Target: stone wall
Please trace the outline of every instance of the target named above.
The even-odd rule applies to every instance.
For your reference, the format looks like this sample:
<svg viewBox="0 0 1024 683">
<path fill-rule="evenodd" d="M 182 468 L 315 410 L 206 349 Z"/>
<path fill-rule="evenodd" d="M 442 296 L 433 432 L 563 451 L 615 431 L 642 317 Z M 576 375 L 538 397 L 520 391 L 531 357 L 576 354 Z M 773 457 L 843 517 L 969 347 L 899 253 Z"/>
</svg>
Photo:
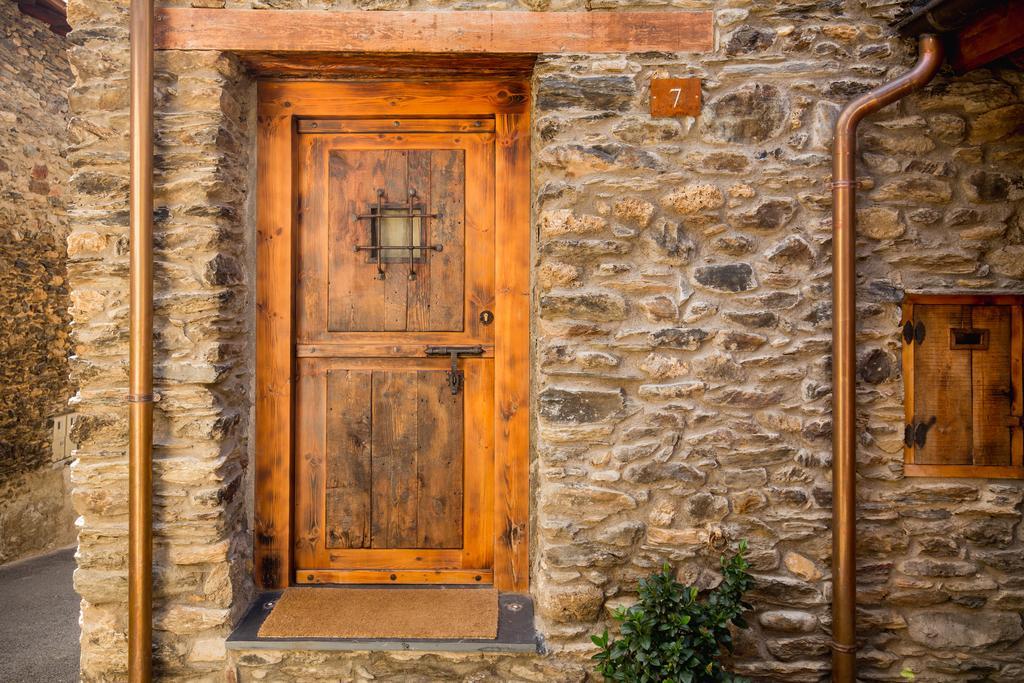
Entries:
<svg viewBox="0 0 1024 683">
<path fill-rule="evenodd" d="M 251 589 L 245 479 L 247 468 L 251 376 L 251 319 L 246 223 L 255 90 L 234 59 L 215 53 L 161 53 L 156 60 L 155 331 L 154 512 L 155 673 L 172 680 L 223 672 L 226 631 L 248 605 Z M 127 467 L 127 412 L 124 399 L 127 378 L 128 292 L 128 66 L 126 6 L 90 1 L 69 6 L 71 61 L 75 76 L 69 157 L 74 170 L 71 182 L 75 197 L 68 248 L 76 349 L 74 377 L 79 387 L 78 456 L 73 466 L 74 502 L 82 520 L 75 587 L 82 596 L 82 677 L 87 681 L 123 679 L 126 667 Z"/>
<path fill-rule="evenodd" d="M 687 581 L 711 585 L 718 554 L 746 538 L 759 583 L 751 598 L 759 612 L 754 629 L 741 635 L 735 668 L 751 675 L 806 682 L 827 673 L 830 599 L 830 130 L 841 103 L 910 65 L 914 46 L 893 38 L 880 17 L 847 4 L 847 17 L 835 17 L 832 8 L 792 15 L 777 7 L 719 12 L 720 50 L 706 57 L 545 58 L 537 69 L 538 376 L 538 601 L 549 642 L 576 648 L 606 607 L 628 599 L 637 579 L 669 559 Z M 860 512 L 859 520 L 861 676 L 894 681 L 905 667 L 925 680 L 976 678 L 1013 681 L 1023 675 L 1021 484 L 1013 481 L 906 479 L 902 476 L 902 380 L 900 374 L 899 305 L 904 291 L 1024 291 L 1023 73 L 999 68 L 956 77 L 946 72 L 928 90 L 876 115 L 862 129 L 862 175 L 871 187 L 860 198 L 859 286 Z M 662 75 L 703 77 L 705 106 L 697 121 L 652 120 L 644 114 L 646 82 Z"/>
<path fill-rule="evenodd" d="M 207 53 L 164 53 L 158 62 L 157 241 L 157 610 L 158 668 L 164 676 L 242 680 L 583 680 L 591 634 L 607 624 L 607 607 L 630 600 L 637 580 L 668 559 L 686 580 L 710 586 L 719 555 L 747 538 L 758 579 L 754 628 L 740 636 L 736 669 L 767 680 L 809 681 L 827 676 L 830 585 L 830 147 L 832 122 L 842 102 L 909 67 L 915 51 L 887 28 L 899 2 L 794 3 L 686 2 L 716 9 L 718 46 L 712 53 L 541 57 L 535 77 L 534 171 L 536 242 L 534 593 L 548 657 L 225 652 L 222 637 L 250 596 L 247 455 L 251 389 L 251 239 L 252 87 L 232 57 Z M 923 680 L 1019 680 L 1022 675 L 1022 485 L 1011 481 L 908 479 L 902 477 L 902 388 L 899 364 L 899 302 L 904 291 L 1024 291 L 1024 136 L 1024 74 L 1002 66 L 958 77 L 945 72 L 928 90 L 876 115 L 863 128 L 860 258 L 860 519 L 862 675 L 867 680 L 898 680 L 904 667 Z M 77 585 L 84 598 L 83 676 L 86 681 L 123 678 L 126 509 L 125 423 L 127 114 L 126 8 L 121 3 L 72 0 L 74 229 L 69 241 L 81 408 L 80 457 L 75 469 L 76 503 L 83 518 Z M 651 120 L 645 92 L 652 76 L 701 76 L 706 104 L 699 119 Z"/>
<path fill-rule="evenodd" d="M 0 460 L 0 563 L 74 542 L 73 512 L 69 503 L 68 459 L 54 459 L 51 444 L 51 417 L 67 412 L 73 389 L 69 382 L 68 358 L 70 351 L 65 242 L 68 228 L 65 200 L 69 167 L 63 151 L 68 115 L 67 89 L 71 80 L 63 39 L 44 24 L 21 14 L 15 2 L 0 4 L 0 329 Z"/>
</svg>

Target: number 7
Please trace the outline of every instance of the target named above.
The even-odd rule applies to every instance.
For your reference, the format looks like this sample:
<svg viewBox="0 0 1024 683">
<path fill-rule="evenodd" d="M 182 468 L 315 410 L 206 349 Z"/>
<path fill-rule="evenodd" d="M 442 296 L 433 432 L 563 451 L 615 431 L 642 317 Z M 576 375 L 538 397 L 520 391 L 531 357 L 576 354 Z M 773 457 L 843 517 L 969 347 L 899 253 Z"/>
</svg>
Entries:
<svg viewBox="0 0 1024 683">
<path fill-rule="evenodd" d="M 675 96 L 673 104 L 673 108 L 678 107 L 682 92 L 682 88 L 679 87 L 669 89 L 669 93 L 674 93 Z"/>
</svg>

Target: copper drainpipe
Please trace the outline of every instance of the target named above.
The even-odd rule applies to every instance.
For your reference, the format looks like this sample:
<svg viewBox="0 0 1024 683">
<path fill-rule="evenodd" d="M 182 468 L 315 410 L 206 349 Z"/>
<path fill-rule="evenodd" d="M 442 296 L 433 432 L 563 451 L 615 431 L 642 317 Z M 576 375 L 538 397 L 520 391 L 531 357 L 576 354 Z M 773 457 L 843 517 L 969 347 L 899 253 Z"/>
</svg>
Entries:
<svg viewBox="0 0 1024 683">
<path fill-rule="evenodd" d="M 129 390 L 129 557 L 128 654 L 129 680 L 133 683 L 148 683 L 151 679 L 152 634 L 152 508 L 153 320 L 152 228 L 153 224 L 153 0 L 131 0 L 130 14 L 130 293 Z"/>
<path fill-rule="evenodd" d="M 919 56 L 916 64 L 909 72 L 854 99 L 841 112 L 835 126 L 833 158 L 833 446 L 833 662 L 832 679 L 840 683 L 854 683 L 856 671 L 855 595 L 856 591 L 856 307 L 855 299 L 856 281 L 855 159 L 857 126 L 864 117 L 900 99 L 929 82 L 943 63 L 943 51 L 939 38 L 927 34 L 919 36 Z"/>
</svg>

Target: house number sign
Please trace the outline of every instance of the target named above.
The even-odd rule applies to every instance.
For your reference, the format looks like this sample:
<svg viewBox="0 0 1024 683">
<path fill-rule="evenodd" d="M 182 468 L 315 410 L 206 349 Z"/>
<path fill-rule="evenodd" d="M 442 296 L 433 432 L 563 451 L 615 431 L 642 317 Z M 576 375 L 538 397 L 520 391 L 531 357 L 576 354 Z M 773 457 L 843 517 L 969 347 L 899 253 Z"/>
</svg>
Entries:
<svg viewBox="0 0 1024 683">
<path fill-rule="evenodd" d="M 701 104 L 701 80 L 697 78 L 656 78 L 651 80 L 650 89 L 650 113 L 653 118 L 665 118 L 691 116 L 695 117 L 699 115 Z"/>
</svg>

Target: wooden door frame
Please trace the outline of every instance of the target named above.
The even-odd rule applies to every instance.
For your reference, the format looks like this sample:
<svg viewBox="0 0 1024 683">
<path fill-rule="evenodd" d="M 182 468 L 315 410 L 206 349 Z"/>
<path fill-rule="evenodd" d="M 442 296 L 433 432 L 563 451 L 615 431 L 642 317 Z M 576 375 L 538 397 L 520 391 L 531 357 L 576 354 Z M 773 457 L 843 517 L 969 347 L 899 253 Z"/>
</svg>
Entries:
<svg viewBox="0 0 1024 683">
<path fill-rule="evenodd" d="M 290 586 L 293 564 L 292 482 L 294 386 L 294 311 L 295 233 L 297 206 L 297 122 L 302 118 L 487 117 L 495 120 L 495 316 L 494 553 L 493 582 L 498 591 L 528 591 L 529 450 L 530 218 L 530 93 L 527 81 L 499 80 L 436 82 L 334 82 L 270 80 L 258 83 L 256 301 L 255 478 L 253 557 L 256 585 L 265 591 Z"/>
</svg>

